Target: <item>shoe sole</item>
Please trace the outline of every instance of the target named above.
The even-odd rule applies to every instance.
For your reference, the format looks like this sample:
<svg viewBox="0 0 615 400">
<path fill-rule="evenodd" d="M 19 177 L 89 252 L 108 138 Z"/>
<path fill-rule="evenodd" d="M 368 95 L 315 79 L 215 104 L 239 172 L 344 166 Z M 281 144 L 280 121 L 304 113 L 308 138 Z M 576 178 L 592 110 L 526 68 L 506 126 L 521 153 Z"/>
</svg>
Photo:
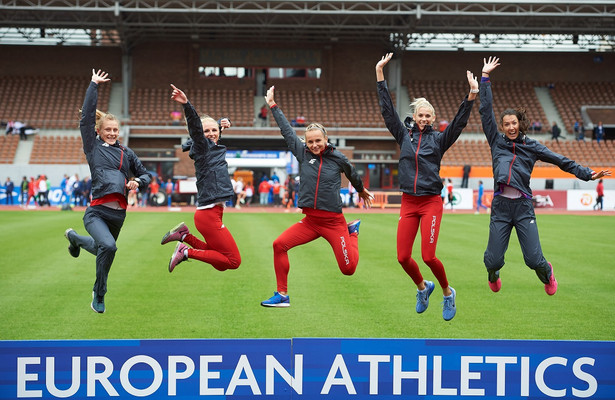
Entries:
<svg viewBox="0 0 615 400">
<path fill-rule="evenodd" d="M 267 304 L 261 303 L 261 306 L 265 307 L 274 308 L 279 308 L 290 307 L 290 303 L 285 303 L 271 304 Z"/>
<path fill-rule="evenodd" d="M 167 238 L 173 234 L 179 231 L 180 228 L 185 225 L 185 222 L 182 222 L 180 223 L 174 227 L 164 235 L 161 241 L 161 245 L 168 243 L 167 241 L 166 243 Z"/>
<path fill-rule="evenodd" d="M 74 232 L 74 229 L 70 228 L 66 230 L 64 235 L 69 242 L 69 246 L 68 249 L 70 255 L 75 258 L 78 258 L 80 254 L 80 249 L 77 245 L 77 247 L 73 246 L 73 245 L 68 236 L 68 232 L 72 231 Z"/>
</svg>

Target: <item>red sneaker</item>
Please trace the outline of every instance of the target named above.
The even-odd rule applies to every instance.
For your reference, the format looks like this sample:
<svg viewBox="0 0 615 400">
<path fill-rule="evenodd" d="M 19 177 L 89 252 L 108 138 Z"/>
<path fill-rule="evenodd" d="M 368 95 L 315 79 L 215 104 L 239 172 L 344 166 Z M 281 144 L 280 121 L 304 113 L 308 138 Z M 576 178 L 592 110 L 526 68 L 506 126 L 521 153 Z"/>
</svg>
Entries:
<svg viewBox="0 0 615 400">
<path fill-rule="evenodd" d="M 558 285 L 557 281 L 554 276 L 553 268 L 550 262 L 548 263 L 551 269 L 551 275 L 549 281 L 549 283 L 545 284 L 545 292 L 549 295 L 551 296 L 555 294 L 557 290 Z"/>
<path fill-rule="evenodd" d="M 494 292 L 498 292 L 501 288 L 501 280 L 499 277 L 496 282 L 492 282 L 488 281 L 489 286 L 492 291 Z"/>
</svg>

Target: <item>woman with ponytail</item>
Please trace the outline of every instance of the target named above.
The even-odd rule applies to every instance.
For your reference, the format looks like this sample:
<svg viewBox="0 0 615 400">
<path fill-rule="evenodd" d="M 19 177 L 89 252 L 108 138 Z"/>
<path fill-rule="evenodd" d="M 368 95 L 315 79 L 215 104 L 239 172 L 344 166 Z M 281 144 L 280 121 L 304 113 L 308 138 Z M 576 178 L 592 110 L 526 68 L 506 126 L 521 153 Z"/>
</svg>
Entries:
<svg viewBox="0 0 615 400">
<path fill-rule="evenodd" d="M 92 70 L 92 78 L 86 93 L 81 113 L 80 128 L 84 151 L 90 170 L 92 185 L 92 200 L 83 217 L 84 226 L 89 236 L 78 235 L 72 228 L 66 229 L 65 236 L 69 242 L 68 252 L 74 257 L 79 257 L 81 247 L 96 257 L 96 278 L 93 289 L 91 308 L 98 313 L 105 313 L 104 297 L 107 291 L 107 278 L 117 250 L 116 242 L 125 219 L 127 206 L 127 195 L 130 190 L 140 189 L 144 191 L 152 178 L 134 152 L 119 142 L 120 126 L 119 121 L 114 115 L 97 110 L 98 86 L 110 80 L 107 72 Z"/>
</svg>

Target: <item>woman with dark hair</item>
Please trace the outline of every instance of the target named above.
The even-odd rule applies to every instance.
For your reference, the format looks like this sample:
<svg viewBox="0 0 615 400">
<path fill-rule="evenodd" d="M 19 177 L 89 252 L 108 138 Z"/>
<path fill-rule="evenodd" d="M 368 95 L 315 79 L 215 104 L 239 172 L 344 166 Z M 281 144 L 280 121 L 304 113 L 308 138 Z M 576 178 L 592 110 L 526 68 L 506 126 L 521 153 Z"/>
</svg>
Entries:
<svg viewBox="0 0 615 400">
<path fill-rule="evenodd" d="M 127 195 L 130 190 L 145 189 L 152 179 L 150 175 L 132 150 L 119 143 L 120 126 L 119 121 L 114 115 L 97 110 L 98 86 L 110 80 L 106 72 L 92 70 L 92 77 L 85 98 L 81 113 L 80 128 L 84 151 L 90 169 L 92 185 L 92 200 L 83 217 L 84 225 L 90 236 L 79 236 L 71 227 L 64 232 L 70 244 L 68 250 L 73 257 L 79 257 L 81 247 L 96 256 L 96 280 L 94 284 L 91 308 L 98 313 L 105 313 L 104 297 L 107 291 L 107 281 L 109 272 L 117 250 L 116 242 L 125 219 L 128 204 Z"/>
<path fill-rule="evenodd" d="M 277 289 L 272 297 L 260 303 L 266 307 L 290 307 L 290 300 L 287 290 L 287 283 L 290 266 L 287 252 L 291 249 L 323 236 L 331 245 L 340 271 L 345 275 L 354 275 L 359 259 L 358 239 L 360 219 L 347 223 L 342 212 L 342 203 L 340 195 L 341 183 L 341 173 L 345 174 L 367 206 L 371 205 L 373 195 L 364 187 L 360 177 L 355 169 L 345 156 L 329 143 L 326 129 L 321 124 L 311 123 L 305 129 L 305 141 L 300 139 L 274 100 L 274 86 L 267 91 L 266 100 L 279 127 L 289 149 L 297 159 L 299 166 L 300 186 L 297 206 L 301 209 L 305 217 L 282 233 L 273 243 L 274 257 L 274 265 L 277 283 Z"/>
<path fill-rule="evenodd" d="M 494 293 L 501 289 L 500 269 L 504 266 L 504 259 L 513 226 L 516 231 L 526 265 L 534 270 L 548 295 L 555 295 L 558 286 L 551 263 L 545 259 L 540 244 L 530 185 L 530 178 L 535 164 L 538 160 L 552 164 L 584 181 L 595 180 L 611 174 L 608 169 L 596 172 L 552 151 L 542 144 L 526 135 L 530 125 L 525 108 L 505 109 L 497 121 L 493 110 L 493 100 L 490 75 L 500 64 L 498 57 L 489 57 L 489 60 L 484 59 L 480 89 L 480 110 L 482 126 L 491 150 L 494 181 L 494 196 L 492 201 L 488 243 L 484 256 L 484 263 L 487 269 L 489 287 Z M 503 134 L 497 130 L 502 129 Z"/>
<path fill-rule="evenodd" d="M 169 273 L 173 271 L 178 264 L 191 258 L 210 264 L 219 271 L 238 268 L 241 262 L 240 254 L 234 238 L 222 221 L 225 204 L 233 198 L 234 193 L 226 160 L 226 147 L 218 143 L 223 127 L 230 127 L 230 121 L 226 119 L 221 120 L 221 125 L 214 119 L 207 115 L 199 116 L 183 91 L 172 85 L 171 99 L 182 104 L 191 140 L 184 145 L 195 165 L 197 193 L 197 207 L 194 217 L 195 226 L 205 240 L 202 240 L 190 233 L 188 228 L 183 221 L 165 234 L 161 241 L 161 245 L 173 241 L 178 241 L 168 266 Z"/>
<path fill-rule="evenodd" d="M 411 105 L 412 119 L 407 125 L 400 120 L 388 90 L 383 71 L 384 67 L 392 58 L 393 54 L 388 52 L 376 65 L 377 86 L 382 116 L 388 129 L 396 140 L 400 148 L 399 173 L 400 188 L 403 193 L 397 235 L 397 253 L 398 261 L 417 287 L 416 313 L 422 313 L 428 308 L 429 298 L 435 287 L 434 283 L 424 279 L 416 262 L 412 257 L 412 247 L 420 226 L 422 259 L 428 266 L 438 281 L 443 293 L 443 319 L 449 321 L 456 315 L 456 292 L 449 284 L 443 264 L 436 256 L 436 247 L 442 218 L 444 197 L 441 198 L 444 180 L 439 176 L 442 157 L 458 138 L 466 125 L 478 91 L 478 83 L 471 71 L 466 71 L 466 76 L 469 86 L 469 92 L 463 100 L 455 117 L 442 133 L 432 127 L 436 117 L 434 107 L 424 98 L 417 98 Z"/>
</svg>

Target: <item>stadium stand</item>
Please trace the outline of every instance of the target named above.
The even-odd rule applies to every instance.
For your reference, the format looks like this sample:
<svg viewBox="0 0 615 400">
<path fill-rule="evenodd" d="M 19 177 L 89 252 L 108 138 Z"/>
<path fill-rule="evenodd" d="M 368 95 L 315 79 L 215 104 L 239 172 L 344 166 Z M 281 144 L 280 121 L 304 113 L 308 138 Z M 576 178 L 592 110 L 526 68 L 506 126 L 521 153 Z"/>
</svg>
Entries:
<svg viewBox="0 0 615 400">
<path fill-rule="evenodd" d="M 19 135 L 5 135 L 0 137 L 0 164 L 9 164 L 13 163 L 19 142 Z"/>
<path fill-rule="evenodd" d="M 78 111 L 82 104 L 85 91 L 87 87 L 81 78 L 69 77 L 23 76 L 5 76 L 0 81 L 0 93 L 6 94 L 0 98 L 0 119 L 4 121 L 13 120 L 18 120 L 39 129 L 73 129 L 77 127 L 79 118 Z M 100 109 L 107 110 L 109 101 L 110 85 L 101 85 L 98 104 Z"/>
<path fill-rule="evenodd" d="M 571 131 L 574 124 L 575 120 L 580 120 L 581 114 L 581 106 L 588 105 L 615 105 L 615 82 L 556 82 L 551 90 L 551 96 L 566 127 Z"/>
<path fill-rule="evenodd" d="M 234 126 L 253 126 L 254 122 L 253 108 L 254 96 L 253 91 L 245 90 L 199 89 L 185 90 L 189 100 L 194 105 L 198 112 L 209 115 L 216 119 L 226 116 L 229 116 Z M 134 88 L 130 94 L 130 123 L 137 125 L 172 125 L 170 114 L 173 110 L 183 111 L 178 107 L 177 103 L 170 100 L 170 88 Z"/>
<path fill-rule="evenodd" d="M 371 128 L 380 128 L 384 126 L 381 115 L 376 91 L 280 91 L 276 96 L 289 122 L 300 113 L 306 116 L 308 122 L 319 122 L 326 127 Z M 270 121 L 271 126 L 275 126 L 275 121 Z M 392 94 L 394 102 L 396 97 Z"/>
<path fill-rule="evenodd" d="M 73 136 L 35 136 L 29 163 L 32 164 L 86 164 L 86 159 L 83 150 L 81 137 Z"/>
</svg>

